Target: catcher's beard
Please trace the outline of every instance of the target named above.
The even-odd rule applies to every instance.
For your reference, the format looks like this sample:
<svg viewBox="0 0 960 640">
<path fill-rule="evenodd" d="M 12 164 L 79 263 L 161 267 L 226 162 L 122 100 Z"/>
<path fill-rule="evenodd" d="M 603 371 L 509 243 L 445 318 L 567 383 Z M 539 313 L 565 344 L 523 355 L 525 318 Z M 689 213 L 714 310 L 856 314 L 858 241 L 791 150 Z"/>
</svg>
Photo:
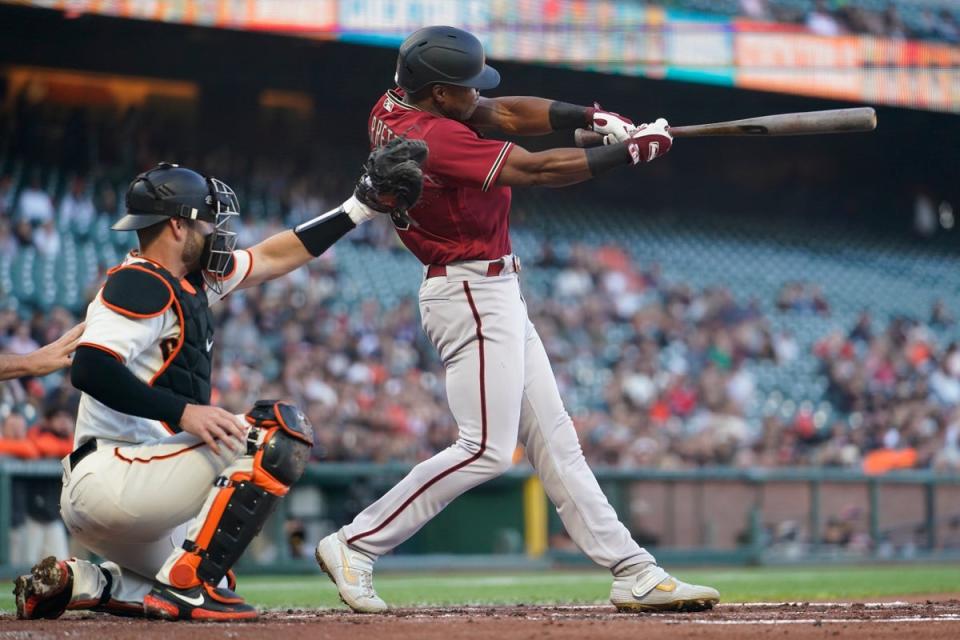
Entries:
<svg viewBox="0 0 960 640">
<path fill-rule="evenodd" d="M 195 230 L 191 228 L 184 245 L 181 258 L 188 272 L 193 272 L 200 269 L 203 265 L 202 260 L 207 242 L 207 237 Z"/>
</svg>

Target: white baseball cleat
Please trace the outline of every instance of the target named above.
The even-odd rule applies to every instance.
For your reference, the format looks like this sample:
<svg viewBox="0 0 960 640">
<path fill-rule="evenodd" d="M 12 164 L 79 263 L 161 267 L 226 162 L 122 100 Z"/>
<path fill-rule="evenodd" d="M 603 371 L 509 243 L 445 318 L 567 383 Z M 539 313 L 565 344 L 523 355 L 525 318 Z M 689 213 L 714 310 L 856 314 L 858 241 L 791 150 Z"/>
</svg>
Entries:
<svg viewBox="0 0 960 640">
<path fill-rule="evenodd" d="M 720 601 L 719 591 L 710 587 L 688 584 L 669 575 L 660 567 L 654 565 L 640 573 L 615 577 L 611 592 L 610 599 L 619 612 L 692 612 L 708 610 Z"/>
<path fill-rule="evenodd" d="M 387 605 L 377 594 L 373 586 L 372 579 L 373 560 L 365 554 L 351 548 L 340 538 L 339 533 L 335 532 L 321 540 L 316 547 L 315 557 L 320 567 L 337 586 L 341 600 L 354 611 L 360 613 L 380 613 L 387 610 Z"/>
</svg>

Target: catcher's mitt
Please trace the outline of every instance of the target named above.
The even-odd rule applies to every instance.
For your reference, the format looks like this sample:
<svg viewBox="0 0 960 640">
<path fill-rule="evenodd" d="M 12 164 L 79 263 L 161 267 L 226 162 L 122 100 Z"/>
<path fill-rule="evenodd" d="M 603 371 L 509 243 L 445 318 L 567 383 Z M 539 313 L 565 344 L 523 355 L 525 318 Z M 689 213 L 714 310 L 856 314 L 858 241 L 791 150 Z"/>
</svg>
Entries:
<svg viewBox="0 0 960 640">
<path fill-rule="evenodd" d="M 405 211 L 415 205 L 421 194 L 423 181 L 422 165 L 427 160 L 428 148 L 424 141 L 397 137 L 386 144 L 373 150 L 364 165 L 364 172 L 360 178 L 355 190 L 355 195 L 359 201 L 378 211 L 396 216 L 405 216 Z"/>
</svg>

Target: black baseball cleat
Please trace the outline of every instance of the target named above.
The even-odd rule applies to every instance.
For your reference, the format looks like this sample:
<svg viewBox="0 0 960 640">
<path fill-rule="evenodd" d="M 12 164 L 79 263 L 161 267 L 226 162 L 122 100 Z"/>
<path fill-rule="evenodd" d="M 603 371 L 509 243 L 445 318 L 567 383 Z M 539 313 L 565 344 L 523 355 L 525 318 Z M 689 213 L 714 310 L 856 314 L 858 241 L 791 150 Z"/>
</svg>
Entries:
<svg viewBox="0 0 960 640">
<path fill-rule="evenodd" d="M 49 556 L 32 567 L 30 574 L 20 576 L 15 579 L 14 593 L 16 602 L 16 614 L 18 619 L 57 619 L 64 613 L 71 598 L 73 578 L 72 571 L 65 561 L 59 561 L 53 556 Z"/>
<path fill-rule="evenodd" d="M 220 621 L 232 621 L 253 620 L 258 617 L 258 611 L 230 589 L 213 587 L 205 583 L 188 589 L 180 589 L 167 585 L 157 584 L 143 599 L 144 614 L 148 618 L 169 620 Z"/>
</svg>

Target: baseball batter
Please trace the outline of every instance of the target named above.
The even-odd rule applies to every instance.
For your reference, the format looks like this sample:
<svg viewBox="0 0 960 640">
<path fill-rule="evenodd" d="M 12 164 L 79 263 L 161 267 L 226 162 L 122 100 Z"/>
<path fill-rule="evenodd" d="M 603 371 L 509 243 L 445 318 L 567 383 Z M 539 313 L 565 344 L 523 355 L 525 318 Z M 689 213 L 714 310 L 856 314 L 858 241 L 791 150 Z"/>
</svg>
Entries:
<svg viewBox="0 0 960 640">
<path fill-rule="evenodd" d="M 398 86 L 376 102 L 369 119 L 369 141 L 374 148 L 400 136 L 426 141 L 431 153 L 424 167 L 424 189 L 421 201 L 404 216 L 393 216 L 399 238 L 424 265 L 419 298 L 423 327 L 445 364 L 448 402 L 459 427 L 459 438 L 452 446 L 417 466 L 403 480 L 341 530 L 320 541 L 316 559 L 337 586 L 343 601 L 357 612 L 380 612 L 387 608 L 372 586 L 373 561 L 409 538 L 457 496 L 510 468 L 518 438 L 573 540 L 595 562 L 610 569 L 614 577 L 610 599 L 619 610 L 697 610 L 711 607 L 720 599 L 716 589 L 688 584 L 671 577 L 634 541 L 606 499 L 581 452 L 572 421 L 565 410 L 544 347 L 528 315 L 518 282 L 519 259 L 510 252 L 509 219 L 512 186 L 533 185 L 563 186 L 580 182 L 618 167 L 650 161 L 668 152 L 672 142 L 665 119 L 637 127 L 621 116 L 601 110 L 532 97 L 481 98 L 478 91 L 498 86 L 499 73 L 486 64 L 482 45 L 474 36 L 456 28 L 438 26 L 417 30 L 400 47 L 395 80 Z M 533 154 L 512 143 L 483 138 L 482 131 L 532 136 L 585 126 L 605 136 L 606 145 L 586 150 L 566 147 Z"/>
<path fill-rule="evenodd" d="M 214 330 L 210 308 L 234 290 L 250 287 L 290 272 L 326 250 L 337 239 L 378 212 L 380 194 L 365 174 L 353 198 L 320 217 L 266 239 L 249 250 L 234 250 L 236 235 L 229 226 L 240 210 L 234 191 L 221 181 L 166 162 L 134 179 L 126 194 L 127 214 L 113 229 L 137 231 L 141 248 L 113 270 L 88 308 L 85 328 L 73 363 L 72 382 L 82 391 L 73 452 L 64 462 L 61 514 L 72 536 L 106 562 L 46 558 L 14 583 L 18 618 L 56 618 L 69 609 L 90 609 L 114 614 L 172 619 L 232 620 L 256 618 L 258 612 L 235 593 L 230 569 L 305 467 L 312 445 L 312 427 L 297 407 L 271 400 L 261 400 L 243 416 L 209 405 Z M 411 182 L 403 193 L 419 194 L 422 176 L 404 147 L 400 167 Z M 375 156 L 391 156 L 398 144 Z"/>
</svg>

